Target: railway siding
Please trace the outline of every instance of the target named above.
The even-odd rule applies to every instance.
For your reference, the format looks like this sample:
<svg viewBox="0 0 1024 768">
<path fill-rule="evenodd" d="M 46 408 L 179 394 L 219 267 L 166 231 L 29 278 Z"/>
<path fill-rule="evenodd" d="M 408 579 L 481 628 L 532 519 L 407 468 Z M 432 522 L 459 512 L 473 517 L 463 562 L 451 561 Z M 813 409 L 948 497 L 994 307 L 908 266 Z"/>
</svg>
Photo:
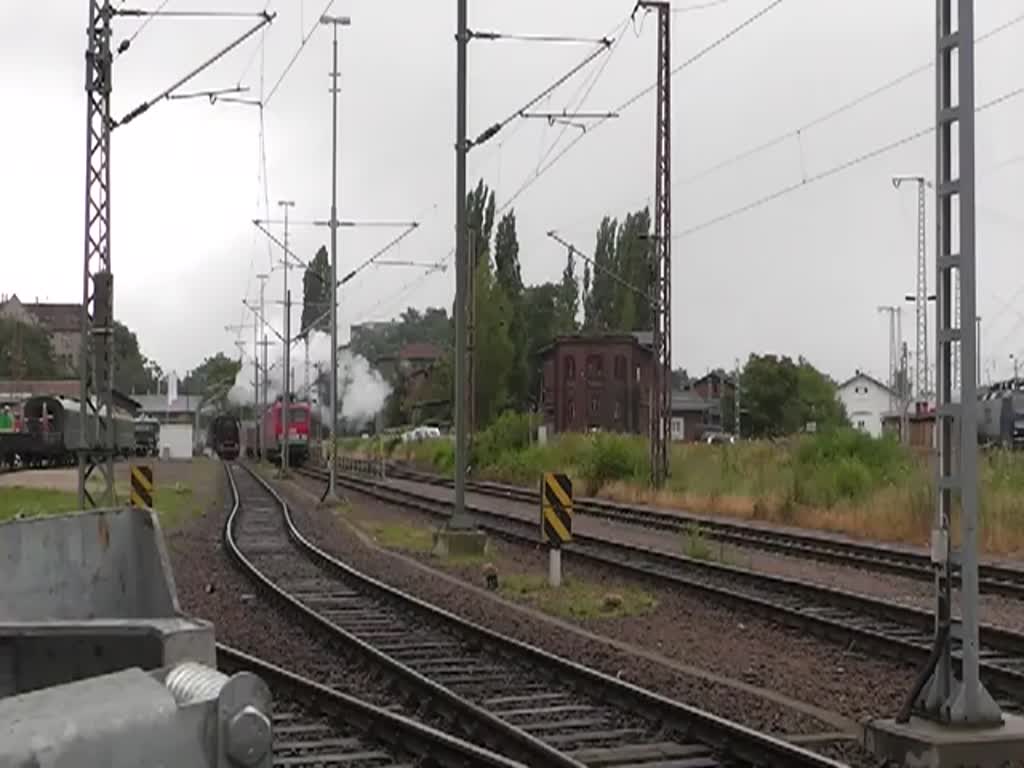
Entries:
<svg viewBox="0 0 1024 768">
<path fill-rule="evenodd" d="M 641 755 L 680 759 L 710 765 L 718 763 L 718 754 L 747 763 L 832 765 L 827 759 L 612 678 L 468 622 L 356 572 L 313 547 L 293 529 L 288 534 L 304 550 L 316 556 L 323 574 L 330 574 L 332 581 L 329 593 L 304 570 L 292 573 L 293 586 L 306 587 L 304 603 L 311 600 L 341 623 L 362 640 L 373 640 L 404 656 L 408 665 L 479 702 L 503 721 L 562 755 L 562 762 L 547 754 L 550 764 L 634 764 Z M 282 557 L 280 530 L 275 543 L 250 542 L 270 558 Z M 267 531 L 269 508 L 262 508 L 260 525 Z M 479 674 L 461 675 L 468 663 L 470 669 L 479 668 Z M 542 752 L 536 752 L 531 763 L 541 765 Z M 410 615 L 420 614 L 414 624 L 409 626 Z M 365 603 L 367 591 L 373 593 L 369 604 Z M 671 734 L 687 734 L 681 741 Z"/>
<path fill-rule="evenodd" d="M 628 544 L 616 538 L 603 538 L 581 535 L 565 549 L 570 558 L 577 557 L 694 590 L 830 640 L 861 645 L 897 659 L 919 664 L 930 651 L 932 620 L 929 612 L 841 590 L 828 588 L 805 581 L 783 578 Z M 1024 635 L 995 626 L 982 626 L 981 639 L 983 645 L 982 672 L 990 686 L 1005 696 L 1008 709 L 1019 709 L 1024 699 Z M 432 515 L 446 516 L 451 503 L 448 489 L 397 480 L 379 480 L 357 476 L 345 476 L 345 482 L 381 498 L 412 505 Z M 535 521 L 527 521 L 525 516 L 484 506 L 473 507 L 482 526 L 493 532 L 525 543 L 536 540 Z"/>
</svg>

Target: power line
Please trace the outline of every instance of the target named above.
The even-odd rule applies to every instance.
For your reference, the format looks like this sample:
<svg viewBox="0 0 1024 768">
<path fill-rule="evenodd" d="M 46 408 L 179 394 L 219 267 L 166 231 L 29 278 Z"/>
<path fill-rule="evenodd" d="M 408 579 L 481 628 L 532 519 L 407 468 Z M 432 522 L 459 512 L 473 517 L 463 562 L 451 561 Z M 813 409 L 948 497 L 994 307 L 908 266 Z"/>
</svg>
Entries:
<svg viewBox="0 0 1024 768">
<path fill-rule="evenodd" d="M 336 0 L 328 0 L 323 10 L 313 23 L 309 30 L 303 37 L 297 49 L 263 101 L 263 105 L 266 106 L 275 94 L 285 78 L 291 70 L 315 31 L 320 26 L 319 19 L 328 14 Z"/>
<path fill-rule="evenodd" d="M 580 99 L 575 105 L 574 109 L 581 109 L 604 74 L 619 47 L 624 36 L 623 33 L 629 22 L 629 16 L 613 32 L 614 42 L 608 53 L 588 82 L 583 83 L 567 104 L 571 106 L 576 98 Z M 541 167 L 561 141 L 569 127 L 568 123 L 564 124 L 555 139 L 543 153 L 537 164 L 537 170 Z M 581 97 L 580 90 L 584 90 Z"/>
<path fill-rule="evenodd" d="M 928 61 L 904 72 L 876 87 L 792 129 L 735 154 L 677 182 L 679 186 L 691 184 L 716 172 L 776 146 L 791 138 L 831 120 L 917 76 L 926 72 L 934 67 L 934 61 Z M 976 38 L 975 43 L 981 43 L 1024 21 L 1024 14 L 1019 14 Z"/>
<path fill-rule="evenodd" d="M 690 66 L 760 19 L 783 2 L 783 0 L 774 0 L 741 22 L 685 60 L 670 72 L 673 77 L 684 69 Z M 585 133 L 581 133 L 525 181 L 502 206 L 499 213 L 508 207 L 555 165 L 586 136 L 591 134 L 609 120 L 599 120 Z M 655 83 L 647 87 L 611 111 L 620 113 L 654 90 L 658 84 Z"/>
<path fill-rule="evenodd" d="M 144 19 L 131 36 L 126 41 L 121 43 L 118 48 L 118 56 L 127 51 L 131 44 L 135 41 L 145 28 L 149 25 L 159 12 L 164 9 L 170 0 L 162 0 L 155 10 L 153 14 Z M 122 0 L 122 5 L 126 0 Z M 118 13 L 122 13 L 119 9 Z"/>
<path fill-rule="evenodd" d="M 679 239 L 715 225 L 762 206 L 809 185 L 838 174 L 862 163 L 926 136 L 934 132 L 935 126 L 929 126 L 820 172 L 806 177 L 800 181 L 782 188 L 770 194 L 703 222 L 685 229 L 677 234 L 673 235 L 673 239 Z M 1019 87 L 980 105 L 975 110 L 976 114 L 1023 94 L 1024 87 Z"/>
<path fill-rule="evenodd" d="M 605 39 L 600 46 L 537 95 L 529 100 L 524 106 L 515 111 L 507 117 L 489 127 L 474 140 L 468 143 L 470 148 L 478 146 L 489 140 L 513 120 L 519 117 L 574 76 L 596 58 L 610 49 L 612 41 Z"/>
</svg>

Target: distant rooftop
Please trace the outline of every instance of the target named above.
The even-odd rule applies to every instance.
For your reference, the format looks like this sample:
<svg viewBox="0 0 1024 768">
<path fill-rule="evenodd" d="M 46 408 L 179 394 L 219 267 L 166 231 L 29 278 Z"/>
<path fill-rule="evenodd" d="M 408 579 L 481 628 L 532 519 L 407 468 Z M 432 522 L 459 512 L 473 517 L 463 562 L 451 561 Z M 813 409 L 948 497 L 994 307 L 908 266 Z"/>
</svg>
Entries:
<svg viewBox="0 0 1024 768">
<path fill-rule="evenodd" d="M 145 414 L 176 414 L 195 413 L 202 399 L 199 395 L 180 395 L 168 405 L 168 398 L 166 394 L 156 394 L 154 395 L 136 395 L 135 399 L 140 403 L 140 411 Z"/>
</svg>

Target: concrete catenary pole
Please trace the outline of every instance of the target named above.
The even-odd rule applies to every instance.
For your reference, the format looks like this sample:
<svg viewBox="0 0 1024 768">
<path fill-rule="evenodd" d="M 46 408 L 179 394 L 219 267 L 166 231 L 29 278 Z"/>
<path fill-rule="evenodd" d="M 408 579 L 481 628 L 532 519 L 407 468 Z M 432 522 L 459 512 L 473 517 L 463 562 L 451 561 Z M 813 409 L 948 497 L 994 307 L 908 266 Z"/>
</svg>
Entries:
<svg viewBox="0 0 1024 768">
<path fill-rule="evenodd" d="M 954 398 L 953 347 L 959 344 L 962 367 L 969 370 L 976 368 L 976 335 L 969 325 L 977 317 L 976 292 L 974 0 L 936 0 L 936 285 L 937 289 L 936 370 L 936 417 L 938 452 L 937 498 L 931 548 L 936 588 L 935 667 L 915 703 L 921 710 L 943 721 L 970 726 L 993 725 L 1002 722 L 1001 710 L 980 679 L 978 552 L 978 492 L 977 387 L 973 377 L 962 377 L 959 398 Z M 958 559 L 952 549 L 951 522 L 958 499 L 961 525 Z M 959 634 L 961 681 L 958 685 L 953 674 L 955 634 Z M 953 590 L 953 565 L 959 559 L 960 590 Z M 956 274 L 960 284 L 959 316 L 954 316 Z M 919 309 L 924 299 L 919 289 Z"/>
<path fill-rule="evenodd" d="M 287 474 L 288 468 L 289 423 L 290 397 L 290 347 L 291 343 L 290 328 L 290 320 L 291 306 L 288 288 L 289 254 L 289 209 L 295 206 L 294 201 L 281 200 L 278 204 L 284 211 L 283 269 L 284 277 L 284 326 L 285 336 L 283 344 L 283 368 L 282 407 L 281 411 L 282 427 L 281 474 Z"/>
<path fill-rule="evenodd" d="M 337 464 L 336 458 L 338 421 L 338 338 L 337 307 L 338 273 L 338 134 L 339 64 L 338 59 L 338 27 L 351 25 L 350 17 L 335 17 L 324 15 L 320 23 L 332 25 L 333 31 L 332 53 L 333 59 L 331 92 L 332 96 L 332 198 L 330 218 L 331 244 L 330 317 L 331 352 L 329 394 L 330 422 L 330 449 L 331 461 L 329 469 L 329 484 L 326 499 L 336 498 Z"/>
</svg>

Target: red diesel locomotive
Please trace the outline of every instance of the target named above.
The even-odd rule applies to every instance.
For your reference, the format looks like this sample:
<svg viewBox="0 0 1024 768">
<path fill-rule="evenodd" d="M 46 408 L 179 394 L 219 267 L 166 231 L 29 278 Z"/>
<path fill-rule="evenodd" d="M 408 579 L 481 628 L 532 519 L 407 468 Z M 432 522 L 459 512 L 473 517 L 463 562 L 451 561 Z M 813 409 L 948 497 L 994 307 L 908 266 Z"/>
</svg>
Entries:
<svg viewBox="0 0 1024 768">
<path fill-rule="evenodd" d="M 276 402 L 268 408 L 263 418 L 263 443 L 266 460 L 275 463 L 280 463 L 283 450 L 288 450 L 288 461 L 291 466 L 298 466 L 304 463 L 309 455 L 309 446 L 311 422 L 311 406 L 305 402 L 290 402 L 288 406 L 288 437 L 283 436 L 283 404 L 280 397 Z"/>
</svg>

